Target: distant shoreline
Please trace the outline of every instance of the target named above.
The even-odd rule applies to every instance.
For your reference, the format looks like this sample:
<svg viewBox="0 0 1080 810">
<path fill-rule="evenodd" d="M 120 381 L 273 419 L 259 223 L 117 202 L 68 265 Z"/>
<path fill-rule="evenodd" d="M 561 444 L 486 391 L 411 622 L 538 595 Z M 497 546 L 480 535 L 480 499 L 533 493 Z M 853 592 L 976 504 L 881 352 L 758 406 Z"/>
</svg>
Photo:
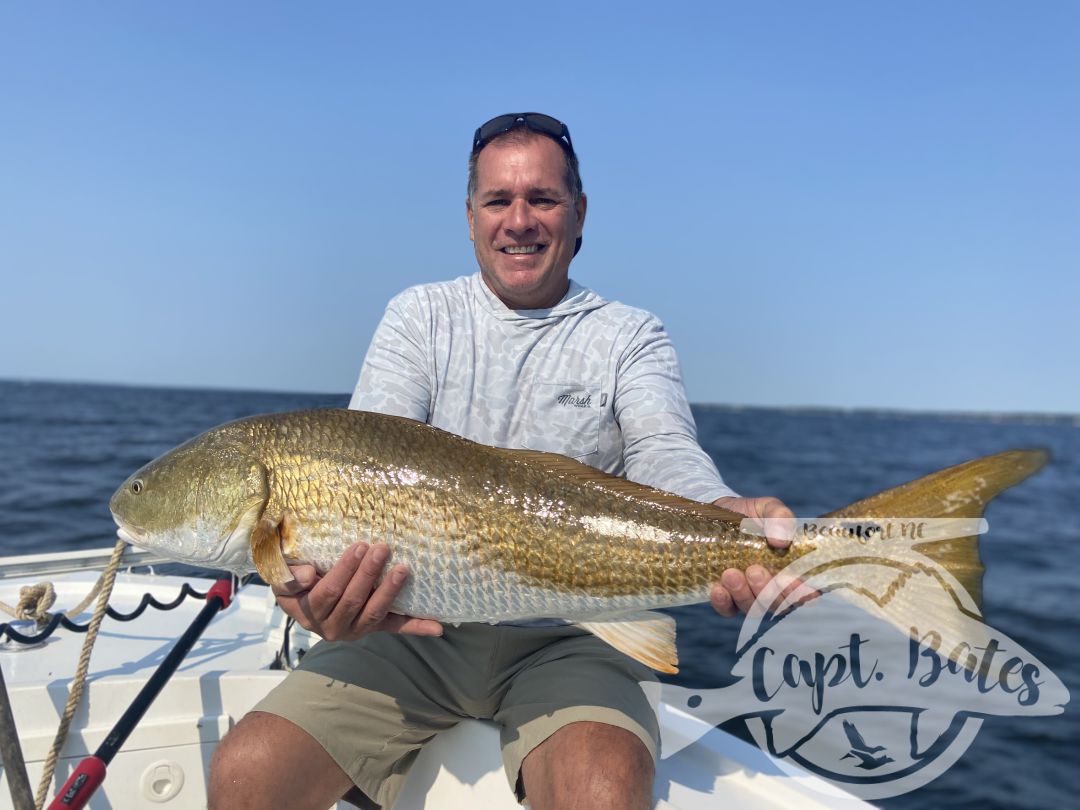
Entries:
<svg viewBox="0 0 1080 810">
<path fill-rule="evenodd" d="M 917 409 L 865 406 L 854 407 L 815 405 L 777 405 L 693 402 L 692 407 L 697 410 L 723 411 L 727 412 L 758 411 L 806 415 L 858 415 L 894 419 L 921 418 L 929 417 L 947 420 L 1003 421 L 1036 424 L 1056 424 L 1080 427 L 1080 413 L 1028 411 L 988 411 Z M 348 397 L 351 391 L 338 392 L 283 390 L 154 384 L 141 384 L 86 381 L 0 378 L 0 385 L 29 386 L 84 387 L 111 389 L 181 391 L 191 393 L 285 396 Z"/>
</svg>

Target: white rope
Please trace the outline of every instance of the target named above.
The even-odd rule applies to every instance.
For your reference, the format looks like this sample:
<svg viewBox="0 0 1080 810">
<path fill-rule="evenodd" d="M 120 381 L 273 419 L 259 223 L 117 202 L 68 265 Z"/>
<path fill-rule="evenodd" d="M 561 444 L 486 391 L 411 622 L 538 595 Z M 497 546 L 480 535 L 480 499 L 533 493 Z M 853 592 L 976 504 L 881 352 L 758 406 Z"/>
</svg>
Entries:
<svg viewBox="0 0 1080 810">
<path fill-rule="evenodd" d="M 58 755 L 64 744 L 70 724 L 82 695 L 88 670 L 90 656 L 102 621 L 105 615 L 120 560 L 127 545 L 126 541 L 118 540 L 109 562 L 90 595 L 78 607 L 68 611 L 68 615 L 74 615 L 81 611 L 98 591 L 98 601 L 89 625 L 77 668 L 70 688 L 68 700 L 51 749 L 46 759 L 36 798 L 36 807 L 41 810 L 44 806 L 53 777 Z"/>
<path fill-rule="evenodd" d="M 55 589 L 51 582 L 44 582 L 33 585 L 23 586 L 20 590 L 18 604 L 14 607 L 0 601 L 0 609 L 19 620 L 33 620 L 39 627 L 50 620 L 49 609 L 55 601 Z"/>
</svg>

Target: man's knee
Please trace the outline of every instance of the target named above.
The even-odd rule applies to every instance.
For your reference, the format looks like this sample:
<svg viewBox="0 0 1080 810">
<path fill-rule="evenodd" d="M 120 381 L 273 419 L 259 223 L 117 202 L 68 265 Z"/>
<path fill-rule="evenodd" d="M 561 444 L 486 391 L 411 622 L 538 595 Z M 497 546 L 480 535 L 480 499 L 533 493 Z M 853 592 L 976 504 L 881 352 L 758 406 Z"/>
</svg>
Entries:
<svg viewBox="0 0 1080 810">
<path fill-rule="evenodd" d="M 351 781 L 315 739 L 290 721 L 269 713 L 253 712 L 244 717 L 224 738 L 213 755 L 210 767 L 208 801 L 210 810 L 247 807 L 286 806 L 277 802 L 287 799 L 289 807 L 316 806 L 326 797 L 325 808 L 352 786 Z"/>
<path fill-rule="evenodd" d="M 530 753 L 522 764 L 521 777 L 531 805 L 535 808 L 650 808 L 655 765 L 648 748 L 637 735 L 625 729 L 599 722 L 579 722 L 563 727 Z"/>
<path fill-rule="evenodd" d="M 249 785 L 263 783 L 262 773 L 273 769 L 272 752 L 270 748 L 274 726 L 285 721 L 272 715 L 257 712 L 244 716 L 236 726 L 227 733 L 215 751 L 211 760 L 208 793 L 211 810 L 215 807 L 216 802 L 232 796 Z"/>
</svg>

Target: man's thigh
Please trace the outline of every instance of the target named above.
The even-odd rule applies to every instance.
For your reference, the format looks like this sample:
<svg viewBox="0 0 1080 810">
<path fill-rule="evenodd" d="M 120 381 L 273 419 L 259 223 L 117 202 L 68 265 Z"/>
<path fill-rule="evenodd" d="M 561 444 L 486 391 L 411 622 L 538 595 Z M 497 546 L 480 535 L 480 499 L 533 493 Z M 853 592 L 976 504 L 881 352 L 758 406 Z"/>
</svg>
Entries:
<svg viewBox="0 0 1080 810">
<path fill-rule="evenodd" d="M 468 711 L 468 697 L 454 686 L 455 681 L 469 681 L 467 654 L 441 638 L 417 639 L 387 634 L 374 634 L 358 642 L 337 643 L 319 642 L 304 658 L 302 664 L 255 707 L 255 711 L 266 712 L 288 720 L 309 734 L 362 792 L 382 806 L 391 805 L 421 747 L 438 732 L 453 727 Z"/>
<path fill-rule="evenodd" d="M 658 753 L 659 733 L 655 709 L 640 684 L 657 680 L 651 670 L 633 661 L 590 634 L 567 627 L 560 637 L 526 660 L 513 675 L 510 686 L 494 718 L 501 727 L 504 766 L 509 783 L 515 787 L 519 800 L 525 796 L 525 787 L 520 779 L 522 763 L 529 754 L 562 729 L 578 724 L 602 724 L 624 740 L 631 760 L 642 754 L 654 763 Z"/>
</svg>

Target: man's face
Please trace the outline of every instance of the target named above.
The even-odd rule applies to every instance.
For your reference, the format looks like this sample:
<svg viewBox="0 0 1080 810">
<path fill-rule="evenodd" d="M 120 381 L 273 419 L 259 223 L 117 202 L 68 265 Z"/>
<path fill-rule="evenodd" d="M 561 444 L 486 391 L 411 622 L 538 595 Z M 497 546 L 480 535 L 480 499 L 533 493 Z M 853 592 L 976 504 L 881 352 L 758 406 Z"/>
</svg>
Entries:
<svg viewBox="0 0 1080 810">
<path fill-rule="evenodd" d="M 568 271 L 577 238 L 581 236 L 586 206 L 584 194 L 576 205 L 565 182 L 565 158 L 560 146 L 545 136 L 536 135 L 523 140 L 496 140 L 483 148 L 477 159 L 475 196 L 467 201 L 469 231 L 484 282 L 511 309 L 538 309 L 553 306 L 564 296 L 568 283 Z"/>
</svg>

